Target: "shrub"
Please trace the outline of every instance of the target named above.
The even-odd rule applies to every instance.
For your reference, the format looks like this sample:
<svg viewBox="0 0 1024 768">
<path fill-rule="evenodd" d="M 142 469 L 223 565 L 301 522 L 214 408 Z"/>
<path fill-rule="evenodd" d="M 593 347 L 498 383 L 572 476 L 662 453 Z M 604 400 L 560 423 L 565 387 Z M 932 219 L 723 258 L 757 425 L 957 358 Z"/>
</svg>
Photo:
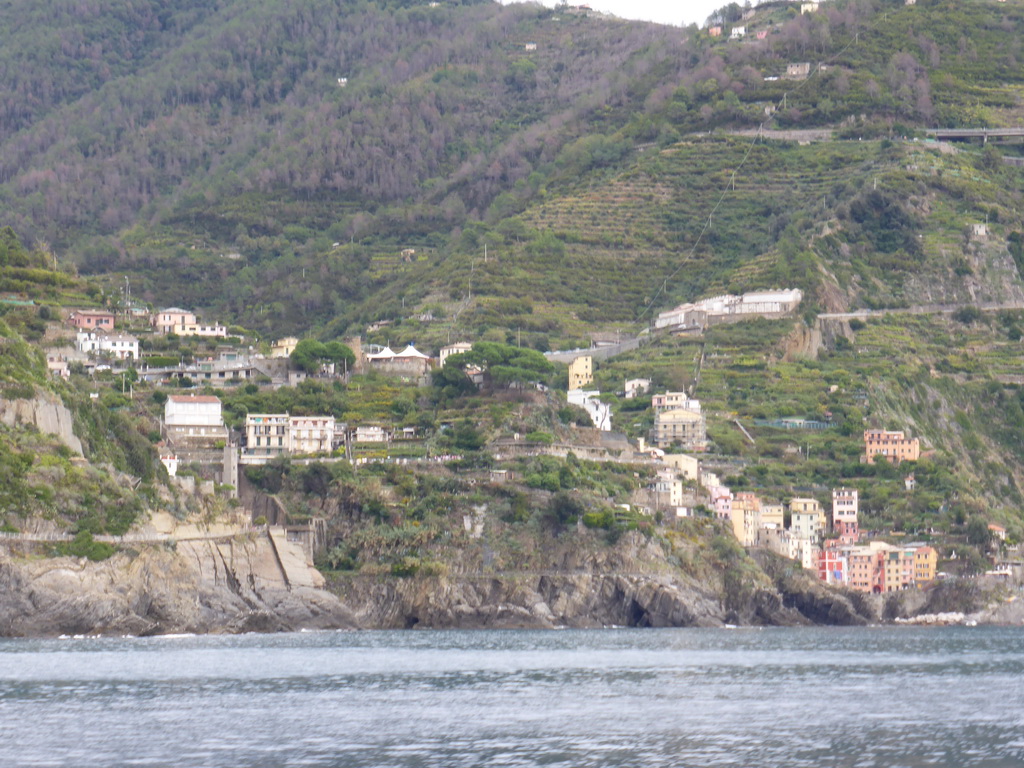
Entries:
<svg viewBox="0 0 1024 768">
<path fill-rule="evenodd" d="M 58 545 L 57 550 L 59 554 L 66 556 L 85 557 L 92 561 L 101 561 L 109 558 L 116 552 L 115 547 L 108 543 L 95 541 L 92 534 L 88 531 L 80 531 L 71 542 Z"/>
</svg>

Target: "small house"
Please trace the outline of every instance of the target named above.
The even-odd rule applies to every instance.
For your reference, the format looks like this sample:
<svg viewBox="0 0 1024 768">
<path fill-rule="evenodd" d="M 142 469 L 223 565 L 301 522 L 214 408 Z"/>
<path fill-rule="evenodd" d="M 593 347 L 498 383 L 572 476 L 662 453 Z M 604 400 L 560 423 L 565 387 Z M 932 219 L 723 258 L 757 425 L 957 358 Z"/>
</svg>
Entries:
<svg viewBox="0 0 1024 768">
<path fill-rule="evenodd" d="M 798 62 L 796 63 L 791 63 L 787 65 L 786 78 L 800 80 L 805 79 L 809 76 L 810 68 L 810 62 Z"/>
<path fill-rule="evenodd" d="M 94 330 L 104 330 L 111 331 L 114 327 L 114 313 L 104 310 L 97 310 L 87 309 L 85 310 L 73 310 L 68 316 L 67 323 L 73 327 L 81 329 Z"/>
<path fill-rule="evenodd" d="M 151 318 L 151 323 L 157 332 L 165 334 L 174 332 L 174 328 L 182 325 L 195 324 L 197 319 L 195 314 L 189 311 L 175 307 L 171 307 L 160 311 L 154 314 Z"/>
<path fill-rule="evenodd" d="M 472 344 L 467 342 L 458 342 L 441 348 L 439 352 L 439 364 L 443 367 L 447 358 L 452 355 L 461 354 L 468 352 L 472 349 Z"/>
<path fill-rule="evenodd" d="M 709 36 L 714 37 L 720 37 L 722 33 L 722 26 L 714 26 L 708 28 L 707 32 Z"/>
<path fill-rule="evenodd" d="M 745 26 L 737 26 L 732 28 L 730 35 L 730 39 L 734 40 L 743 38 L 746 34 Z"/>
</svg>

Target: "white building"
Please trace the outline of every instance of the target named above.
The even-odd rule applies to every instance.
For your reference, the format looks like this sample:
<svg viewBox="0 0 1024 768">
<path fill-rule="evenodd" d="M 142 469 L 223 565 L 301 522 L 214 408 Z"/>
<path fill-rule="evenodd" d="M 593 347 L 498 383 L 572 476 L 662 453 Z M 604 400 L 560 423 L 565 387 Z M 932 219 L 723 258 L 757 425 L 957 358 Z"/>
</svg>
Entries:
<svg viewBox="0 0 1024 768">
<path fill-rule="evenodd" d="M 228 334 L 226 327 L 218 324 L 208 325 L 199 324 L 194 322 L 175 325 L 171 328 L 170 332 L 179 336 L 218 337 L 226 337 Z"/>
<path fill-rule="evenodd" d="M 657 473 L 653 488 L 657 497 L 657 506 L 677 508 L 681 506 L 683 501 L 683 483 L 677 476 L 675 472 L 669 469 L 660 469 Z"/>
<path fill-rule="evenodd" d="M 639 395 L 649 391 L 652 383 L 650 379 L 638 378 L 625 381 L 624 390 L 625 399 L 633 399 Z"/>
<path fill-rule="evenodd" d="M 352 442 L 356 443 L 371 442 L 386 442 L 390 439 L 390 434 L 382 425 L 361 425 L 354 428 L 352 432 Z"/>
<path fill-rule="evenodd" d="M 335 417 L 318 415 L 316 416 L 291 416 L 288 423 L 289 451 L 294 454 L 321 453 L 331 452 L 335 429 Z"/>
<path fill-rule="evenodd" d="M 802 540 L 817 541 L 820 537 L 823 530 L 817 512 L 813 511 L 792 511 L 790 531 L 793 538 Z"/>
<path fill-rule="evenodd" d="M 451 355 L 458 354 L 462 354 L 468 352 L 472 349 L 472 344 L 468 342 L 459 342 L 441 348 L 439 352 L 439 365 L 443 367 L 447 358 Z"/>
<path fill-rule="evenodd" d="M 676 409 L 682 409 L 696 413 L 701 413 L 701 405 L 699 400 L 690 398 L 685 392 L 667 392 L 659 394 L 652 395 L 652 406 L 656 413 L 667 410 Z"/>
<path fill-rule="evenodd" d="M 741 295 L 722 295 L 708 298 L 692 303 L 683 304 L 659 314 L 655 320 L 655 328 L 696 328 L 723 321 L 758 316 L 775 317 L 793 313 L 802 300 L 802 292 L 798 289 L 787 289 L 783 290 L 753 292 Z"/>
<path fill-rule="evenodd" d="M 795 538 L 792 541 L 795 552 L 793 558 L 800 561 L 803 569 L 816 574 L 818 570 L 818 563 L 821 551 L 820 547 L 816 541 L 807 539 Z"/>
<path fill-rule="evenodd" d="M 246 439 L 246 447 L 242 458 L 248 459 L 267 459 L 284 454 L 288 449 L 289 415 L 284 414 L 247 414 L 245 423 Z"/>
<path fill-rule="evenodd" d="M 834 528 L 838 528 L 840 523 L 846 522 L 851 523 L 857 523 L 859 510 L 859 492 L 855 489 L 839 488 L 832 491 L 832 522 Z"/>
<path fill-rule="evenodd" d="M 227 441 L 228 431 L 223 422 L 221 401 L 216 396 L 188 394 L 190 395 L 170 395 L 165 404 L 164 424 L 169 437 L 176 448 L 181 444 L 203 445 L 207 448 L 215 447 L 217 441 Z"/>
<path fill-rule="evenodd" d="M 170 477 L 175 477 L 178 469 L 178 458 L 173 452 L 162 451 L 160 454 L 160 461 L 165 467 Z"/>
<path fill-rule="evenodd" d="M 736 26 L 732 28 L 730 35 L 730 39 L 740 39 L 744 37 L 746 33 L 745 26 Z"/>
<path fill-rule="evenodd" d="M 76 335 L 76 347 L 80 352 L 102 356 L 107 356 L 121 360 L 134 360 L 139 358 L 139 346 L 138 339 L 132 335 L 121 333 L 105 333 L 97 331 L 79 331 Z"/>
<path fill-rule="evenodd" d="M 611 405 L 599 400 L 600 391 L 594 390 L 571 389 L 567 393 L 567 399 L 568 403 L 583 407 L 587 412 L 596 428 L 602 431 L 611 431 Z"/>
</svg>

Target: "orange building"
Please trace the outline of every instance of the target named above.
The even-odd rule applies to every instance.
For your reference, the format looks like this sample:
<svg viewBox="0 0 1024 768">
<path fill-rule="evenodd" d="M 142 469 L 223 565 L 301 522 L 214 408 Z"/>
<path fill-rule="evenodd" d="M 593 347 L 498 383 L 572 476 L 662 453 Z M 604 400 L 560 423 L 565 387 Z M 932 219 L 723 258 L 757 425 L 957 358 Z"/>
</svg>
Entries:
<svg viewBox="0 0 1024 768">
<path fill-rule="evenodd" d="M 916 461 L 920 455 L 920 444 L 918 438 L 906 438 L 903 431 L 867 430 L 864 433 L 865 453 L 867 463 L 874 463 L 876 457 L 880 455 L 887 459 L 890 463 L 899 463 L 905 460 Z"/>
</svg>

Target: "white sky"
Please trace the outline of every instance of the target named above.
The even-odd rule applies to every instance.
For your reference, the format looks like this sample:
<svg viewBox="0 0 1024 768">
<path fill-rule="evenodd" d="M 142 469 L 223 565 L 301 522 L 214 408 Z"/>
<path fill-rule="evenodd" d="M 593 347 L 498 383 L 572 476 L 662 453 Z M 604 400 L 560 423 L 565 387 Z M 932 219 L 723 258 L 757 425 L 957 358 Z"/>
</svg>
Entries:
<svg viewBox="0 0 1024 768">
<path fill-rule="evenodd" d="M 700 24 L 715 10 L 728 4 L 730 0 L 569 0 L 570 5 L 587 4 L 596 10 L 611 13 L 619 17 L 677 25 Z M 543 5 L 552 6 L 556 4 L 554 0 L 543 0 Z M 505 4 L 511 0 L 499 0 Z"/>
</svg>

